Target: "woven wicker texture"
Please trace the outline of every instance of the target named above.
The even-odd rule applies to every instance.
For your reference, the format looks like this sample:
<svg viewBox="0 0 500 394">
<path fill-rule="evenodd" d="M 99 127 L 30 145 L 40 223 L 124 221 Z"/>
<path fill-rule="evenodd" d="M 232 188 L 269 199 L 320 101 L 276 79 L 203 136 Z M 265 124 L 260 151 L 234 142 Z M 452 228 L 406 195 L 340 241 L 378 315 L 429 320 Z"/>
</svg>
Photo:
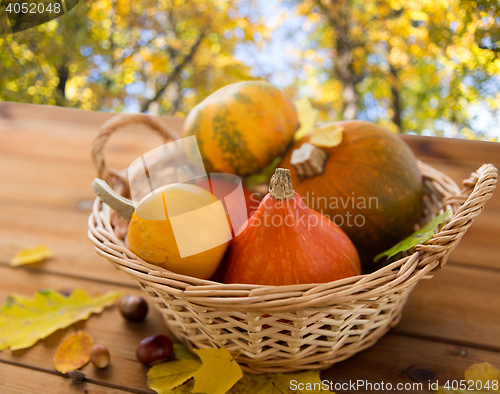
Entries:
<svg viewBox="0 0 500 394">
<path fill-rule="evenodd" d="M 430 276 L 431 271 L 443 267 L 449 256 L 493 192 L 497 177 L 497 169 L 490 164 L 485 164 L 465 180 L 462 191 L 448 176 L 419 161 L 419 167 L 424 183 L 424 202 L 420 225 L 424 224 L 446 209 L 452 211 L 445 225 L 427 242 L 408 251 L 404 257 L 372 273 L 328 283 L 285 286 L 272 286 L 225 284 L 174 274 L 146 262 L 127 249 L 123 223 L 113 219 L 114 214 L 110 208 L 96 198 L 89 220 L 89 237 L 95 245 L 97 253 L 107 259 L 117 268 L 131 276 L 151 298 L 171 331 L 178 339 L 190 348 L 225 347 L 237 357 L 244 370 L 254 373 L 277 372 L 326 368 L 372 345 L 400 320 L 403 307 L 411 291 L 419 280 Z M 123 195 L 127 195 L 127 182 L 119 172 L 107 169 L 104 157 L 104 145 L 110 134 L 130 122 L 143 123 L 157 132 L 167 141 L 178 136 L 159 122 L 145 115 L 118 115 L 103 125 L 96 136 L 92 149 L 92 156 L 100 177 L 104 179 Z"/>
</svg>

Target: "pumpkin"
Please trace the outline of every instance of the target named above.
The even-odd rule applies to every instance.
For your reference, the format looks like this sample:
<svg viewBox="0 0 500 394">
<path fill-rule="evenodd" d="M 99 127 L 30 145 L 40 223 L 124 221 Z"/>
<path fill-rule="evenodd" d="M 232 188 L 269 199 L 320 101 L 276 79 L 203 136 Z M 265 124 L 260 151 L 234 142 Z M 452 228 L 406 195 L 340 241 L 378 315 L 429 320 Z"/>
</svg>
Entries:
<svg viewBox="0 0 500 394">
<path fill-rule="evenodd" d="M 180 183 L 168 186 L 157 190 L 140 202 L 130 221 L 127 236 L 129 246 L 131 251 L 148 262 L 176 273 L 191 276 L 202 279 L 208 279 L 213 275 L 220 263 L 227 249 L 228 243 L 231 238 L 231 229 L 223 208 L 214 206 L 212 193 L 198 186 Z M 180 221 L 180 215 L 184 215 Z"/>
<path fill-rule="evenodd" d="M 308 145 L 327 140 L 324 134 L 313 132 L 295 143 L 278 166 L 290 169 L 295 189 L 304 199 L 309 207 L 327 216 L 343 229 L 357 248 L 364 269 L 373 267 L 373 259 L 375 255 L 386 250 L 412 233 L 421 213 L 423 190 L 422 181 L 413 152 L 399 136 L 371 123 L 363 121 L 346 121 L 327 125 L 319 128 L 324 131 L 339 129 L 342 133 L 341 142 L 336 146 L 320 148 Z"/>
<path fill-rule="evenodd" d="M 212 94 L 190 111 L 184 122 L 182 137 L 196 136 L 202 158 L 207 172 L 215 172 L 230 173 L 244 176 L 258 172 L 266 166 L 276 157 L 284 153 L 293 139 L 295 131 L 299 128 L 298 116 L 294 105 L 283 91 L 265 82 L 251 81 L 228 85 Z"/>
<path fill-rule="evenodd" d="M 254 215 L 249 220 L 247 226 L 231 243 L 226 258 L 224 283 L 235 283 L 269 285 L 286 285 L 328 282 L 360 274 L 361 269 L 358 255 L 354 246 L 342 230 L 326 217 L 307 207 L 299 195 L 293 189 L 289 170 L 278 168 L 270 181 L 269 193 L 265 196 Z"/>
</svg>

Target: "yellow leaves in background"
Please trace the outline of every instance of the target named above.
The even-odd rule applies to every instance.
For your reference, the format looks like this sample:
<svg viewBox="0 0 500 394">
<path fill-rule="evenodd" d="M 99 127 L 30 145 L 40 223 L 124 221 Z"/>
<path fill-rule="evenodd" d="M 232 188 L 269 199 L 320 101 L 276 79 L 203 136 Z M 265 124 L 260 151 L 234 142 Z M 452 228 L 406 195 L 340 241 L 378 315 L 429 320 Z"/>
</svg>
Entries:
<svg viewBox="0 0 500 394">
<path fill-rule="evenodd" d="M 212 394 L 224 394 L 239 380 L 243 377 L 243 373 L 239 365 L 224 347 L 219 349 L 195 349 L 195 351 L 202 361 L 202 365 L 198 371 L 194 374 L 195 384 L 193 392 Z"/>
<path fill-rule="evenodd" d="M 325 393 L 321 389 L 326 387 L 321 384 L 319 371 L 311 371 L 289 374 L 275 373 L 256 375 L 244 373 L 228 351 L 224 348 L 218 349 L 206 349 L 194 350 L 200 358 L 201 362 L 190 353 L 181 344 L 174 344 L 174 353 L 176 360 L 152 366 L 148 372 L 148 387 L 159 394 L 188 394 L 192 393 L 221 394 L 227 393 L 234 394 L 307 394 L 314 394 Z"/>
<path fill-rule="evenodd" d="M 324 147 L 328 148 L 337 146 L 341 143 L 343 136 L 344 128 L 335 124 L 331 123 L 329 124 L 321 125 L 313 129 L 309 142 L 314 145 L 318 147 Z"/>
<path fill-rule="evenodd" d="M 39 339 L 43 339 L 59 329 L 67 327 L 78 321 L 88 319 L 92 313 L 100 313 L 106 307 L 115 303 L 122 294 L 118 292 L 111 292 L 94 297 L 89 296 L 83 289 L 75 289 L 68 297 L 52 290 L 38 291 L 32 299 L 16 295 L 10 296 L 6 304 L 0 308 L 0 350 L 8 348 L 15 350 L 27 348 L 35 344 Z"/>
<path fill-rule="evenodd" d="M 160 394 L 166 394 L 170 392 L 170 390 L 184 383 L 189 379 L 191 379 L 196 372 L 201 366 L 201 364 L 198 360 L 194 359 L 187 359 L 176 361 L 172 361 L 156 365 L 150 368 L 147 375 L 148 381 L 148 387 Z"/>
<path fill-rule="evenodd" d="M 312 106 L 310 100 L 306 97 L 301 98 L 301 99 L 294 102 L 298 115 L 300 127 L 295 134 L 295 140 L 298 140 L 307 135 L 314 126 L 318 117 L 319 111 Z"/>
<path fill-rule="evenodd" d="M 17 266 L 29 264 L 40 262 L 49 258 L 53 257 L 53 251 L 48 247 L 44 245 L 40 245 L 35 247 L 31 248 L 24 249 L 20 251 L 12 258 L 10 262 L 10 266 Z"/>
<path fill-rule="evenodd" d="M 64 374 L 82 367 L 87 364 L 90 359 L 90 355 L 93 344 L 92 338 L 86 333 L 80 330 L 79 332 L 73 333 L 68 336 L 61 342 L 56 350 L 54 357 L 54 366 L 56 370 Z"/>
</svg>

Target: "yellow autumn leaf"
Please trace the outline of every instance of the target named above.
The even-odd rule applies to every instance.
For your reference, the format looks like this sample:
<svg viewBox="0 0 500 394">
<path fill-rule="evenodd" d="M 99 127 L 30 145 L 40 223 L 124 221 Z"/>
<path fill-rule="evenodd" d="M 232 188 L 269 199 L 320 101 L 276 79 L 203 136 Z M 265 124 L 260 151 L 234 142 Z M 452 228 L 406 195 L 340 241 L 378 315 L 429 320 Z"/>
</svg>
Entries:
<svg viewBox="0 0 500 394">
<path fill-rule="evenodd" d="M 333 123 L 329 123 L 324 125 L 319 126 L 313 129 L 309 142 L 314 145 L 318 147 L 334 147 L 340 144 L 342 140 L 343 136 L 344 128 Z"/>
<path fill-rule="evenodd" d="M 466 390 L 447 388 L 439 386 L 437 390 L 433 390 L 434 394 L 485 394 L 493 392 L 500 393 L 500 371 L 488 362 L 474 364 L 465 371 L 464 376 L 467 388 L 471 388 L 473 390 Z"/>
<path fill-rule="evenodd" d="M 243 373 L 239 365 L 225 348 L 218 349 L 195 349 L 196 354 L 201 358 L 202 365 L 193 376 L 195 380 L 195 384 L 193 389 L 193 393 L 219 394 L 225 394 L 237 381 L 243 377 Z"/>
<path fill-rule="evenodd" d="M 328 392 L 328 386 L 321 383 L 319 371 L 311 371 L 295 373 L 273 373 L 257 375 L 243 373 L 237 364 L 226 349 L 211 349 L 195 350 L 202 360 L 203 364 L 181 344 L 174 344 L 174 355 L 177 361 L 171 361 L 151 367 L 148 373 L 148 387 L 160 394 L 188 394 L 200 392 L 214 394 L 220 393 L 237 394 L 316 394 Z M 185 383 L 174 387 L 172 380 L 184 374 L 194 376 L 194 380 L 188 378 L 184 379 Z M 202 374 L 191 372 L 195 365 L 194 363 L 181 363 L 181 361 L 195 361 Z"/>
<path fill-rule="evenodd" d="M 306 135 L 312 130 L 315 125 L 319 112 L 319 111 L 312 106 L 310 100 L 306 97 L 304 97 L 299 100 L 293 102 L 295 106 L 297 111 L 300 124 L 299 128 L 295 134 L 295 140 L 299 140 Z"/>
<path fill-rule="evenodd" d="M 10 295 L 5 306 L 0 307 L 0 350 L 10 347 L 11 350 L 15 350 L 27 348 L 35 344 L 38 340 L 46 337 L 59 329 L 67 327 L 78 321 L 88 319 L 92 313 L 100 313 L 104 308 L 113 304 L 123 294 L 119 292 L 109 292 L 103 295 L 91 297 L 83 289 L 75 289 L 68 297 L 52 290 L 38 291 L 32 299 L 16 295 Z"/>
<path fill-rule="evenodd" d="M 191 378 L 200 368 L 202 364 L 199 360 L 193 358 L 191 359 L 186 359 L 166 362 L 152 366 L 148 371 L 147 376 L 147 383 L 149 388 L 160 394 L 164 394 L 171 393 L 171 390 L 179 386 Z"/>
<path fill-rule="evenodd" d="M 35 263 L 39 262 L 54 256 L 53 251 L 48 247 L 44 245 L 40 245 L 32 248 L 27 248 L 20 251 L 11 259 L 10 264 L 13 267 L 22 265 Z"/>
<path fill-rule="evenodd" d="M 500 394 L 500 371 L 496 367 L 491 364 L 487 362 L 473 364 L 465 371 L 464 376 L 466 381 L 471 381 L 475 382 L 480 381 L 482 385 L 481 387 L 475 387 L 481 389 L 486 389 L 494 391 Z M 494 387 L 494 382 L 496 382 L 496 386 Z"/>
<path fill-rule="evenodd" d="M 54 355 L 54 366 L 56 370 L 64 374 L 82 367 L 87 364 L 90 359 L 90 355 L 93 344 L 92 338 L 86 333 L 80 330 L 67 336 L 59 345 Z"/>
<path fill-rule="evenodd" d="M 176 360 L 195 359 L 199 359 L 194 355 L 183 345 L 179 343 L 174 343 L 173 346 L 173 351 L 174 357 Z"/>
</svg>

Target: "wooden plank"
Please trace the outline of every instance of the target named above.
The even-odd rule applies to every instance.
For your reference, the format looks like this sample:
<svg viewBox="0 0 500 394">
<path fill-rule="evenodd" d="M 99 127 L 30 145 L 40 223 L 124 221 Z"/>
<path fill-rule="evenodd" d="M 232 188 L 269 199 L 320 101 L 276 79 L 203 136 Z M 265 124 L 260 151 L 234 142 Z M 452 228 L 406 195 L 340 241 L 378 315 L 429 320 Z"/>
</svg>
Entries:
<svg viewBox="0 0 500 394">
<path fill-rule="evenodd" d="M 39 120 L 59 121 L 63 122 L 95 125 L 99 125 L 116 115 L 116 113 L 102 112 L 52 106 L 16 103 L 10 102 L 0 102 L 0 118 L 9 119 L 24 119 L 29 118 Z M 177 127 L 182 125 L 183 119 L 178 117 L 166 116 L 161 116 L 160 118 L 168 122 Z"/>
<path fill-rule="evenodd" d="M 119 284 L 134 285 L 133 280 L 127 275 L 115 269 L 113 265 L 96 253 L 93 245 L 87 236 L 88 212 L 81 212 L 64 209 L 42 209 L 34 207 L 12 204 L 0 204 L 0 209 L 3 213 L 0 217 L 0 263 L 6 266 L 10 260 L 19 250 L 41 244 L 49 246 L 54 252 L 54 257 L 46 261 L 19 268 L 26 271 L 35 272 L 43 271 L 97 280 L 104 280 Z"/>
<path fill-rule="evenodd" d="M 99 343 L 108 347 L 111 356 L 110 367 L 103 371 L 95 369 L 91 364 L 85 366 L 82 370 L 92 381 L 112 384 L 116 387 L 129 388 L 147 391 L 146 378 L 147 368 L 143 367 L 135 358 L 135 349 L 140 340 L 147 336 L 158 334 L 169 334 L 168 330 L 164 324 L 159 313 L 158 314 L 148 298 L 150 312 L 144 323 L 133 323 L 125 321 L 119 313 L 117 306 L 106 308 L 100 315 L 92 315 L 89 320 L 77 323 L 67 328 L 56 332 L 29 349 L 15 351 L 5 350 L 0 353 L 0 360 L 7 362 L 53 372 L 53 357 L 55 350 L 64 337 L 75 330 L 82 329 L 90 334 L 95 343 Z M 15 293 L 25 296 L 31 297 L 37 289 L 53 289 L 63 291 L 69 291 L 78 287 L 83 288 L 92 294 L 115 290 L 123 290 L 128 294 L 144 294 L 138 289 L 131 289 L 78 279 L 57 276 L 42 272 L 32 272 L 4 267 L 0 267 L 0 303 L 4 304 L 9 294 Z"/>
<path fill-rule="evenodd" d="M 37 159 L 65 163 L 69 162 L 87 165 L 90 163 L 90 146 L 100 125 L 65 122 L 54 120 L 43 120 L 27 118 L 8 120 L 0 118 L 0 152 L 4 154 L 19 155 Z M 119 170 L 128 166 L 139 154 L 150 150 L 159 145 L 163 141 L 156 134 L 143 126 L 136 125 L 121 129 L 110 137 L 107 146 L 107 156 L 112 164 Z"/>
<path fill-rule="evenodd" d="M 480 141 L 476 141 L 459 139 L 435 137 L 426 137 L 411 135 L 400 135 L 404 140 L 412 149 L 418 157 L 427 158 L 442 159 L 454 164 L 459 164 L 464 162 L 487 163 L 495 164 L 497 168 L 500 163 L 500 143 L 496 142 Z"/>
<path fill-rule="evenodd" d="M 500 210 L 494 210 L 488 205 L 485 210 L 474 220 L 473 225 L 469 228 L 456 248 L 450 255 L 450 264 L 458 263 L 478 267 L 482 267 L 494 269 L 500 269 L 500 246 L 498 241 L 500 238 Z M 500 195 L 500 189 L 498 194 Z"/>
<path fill-rule="evenodd" d="M 500 351 L 500 313 L 500 272 L 491 270 L 480 270 L 469 267 L 448 265 L 434 275 L 433 279 L 420 281 L 410 296 L 399 325 L 395 328 L 395 332 L 414 336 L 455 342 Z"/>
<path fill-rule="evenodd" d="M 82 125 L 58 122 L 38 122 L 32 119 L 31 124 L 15 127 L 13 132 L 0 120 L 0 185 L 1 183 L 0 196 L 16 200 L 75 207 L 83 201 L 93 199 L 94 194 L 91 188 L 91 182 L 97 175 L 90 158 L 90 147 L 96 128 L 81 128 Z M 152 132 L 144 132 L 144 128 L 129 129 L 112 137 L 106 152 L 106 156 L 110 167 L 120 170 L 124 169 L 141 154 L 150 150 L 159 145 L 162 141 Z"/>
<path fill-rule="evenodd" d="M 78 384 L 73 384 L 69 378 L 23 367 L 1 363 L 0 368 L 0 387 L 2 394 L 109 394 L 138 393 L 151 394 L 150 390 L 125 390 L 104 386 L 88 381 Z"/>
<path fill-rule="evenodd" d="M 443 385 L 448 380 L 459 380 L 464 379 L 464 371 L 474 363 L 489 362 L 500 368 L 500 353 L 463 346 L 413 338 L 389 333 L 378 341 L 374 346 L 342 362 L 335 365 L 321 374 L 321 378 L 340 384 L 365 380 L 372 384 L 383 382 L 393 384 L 392 391 L 404 393 L 430 393 L 428 379 Z M 359 392 L 368 393 L 390 392 L 392 390 L 368 390 L 366 385 L 358 390 L 335 390 L 336 394 Z M 407 384 L 406 389 L 397 390 L 397 384 Z M 422 389 L 416 386 L 407 386 L 416 383 L 422 384 Z"/>
</svg>

